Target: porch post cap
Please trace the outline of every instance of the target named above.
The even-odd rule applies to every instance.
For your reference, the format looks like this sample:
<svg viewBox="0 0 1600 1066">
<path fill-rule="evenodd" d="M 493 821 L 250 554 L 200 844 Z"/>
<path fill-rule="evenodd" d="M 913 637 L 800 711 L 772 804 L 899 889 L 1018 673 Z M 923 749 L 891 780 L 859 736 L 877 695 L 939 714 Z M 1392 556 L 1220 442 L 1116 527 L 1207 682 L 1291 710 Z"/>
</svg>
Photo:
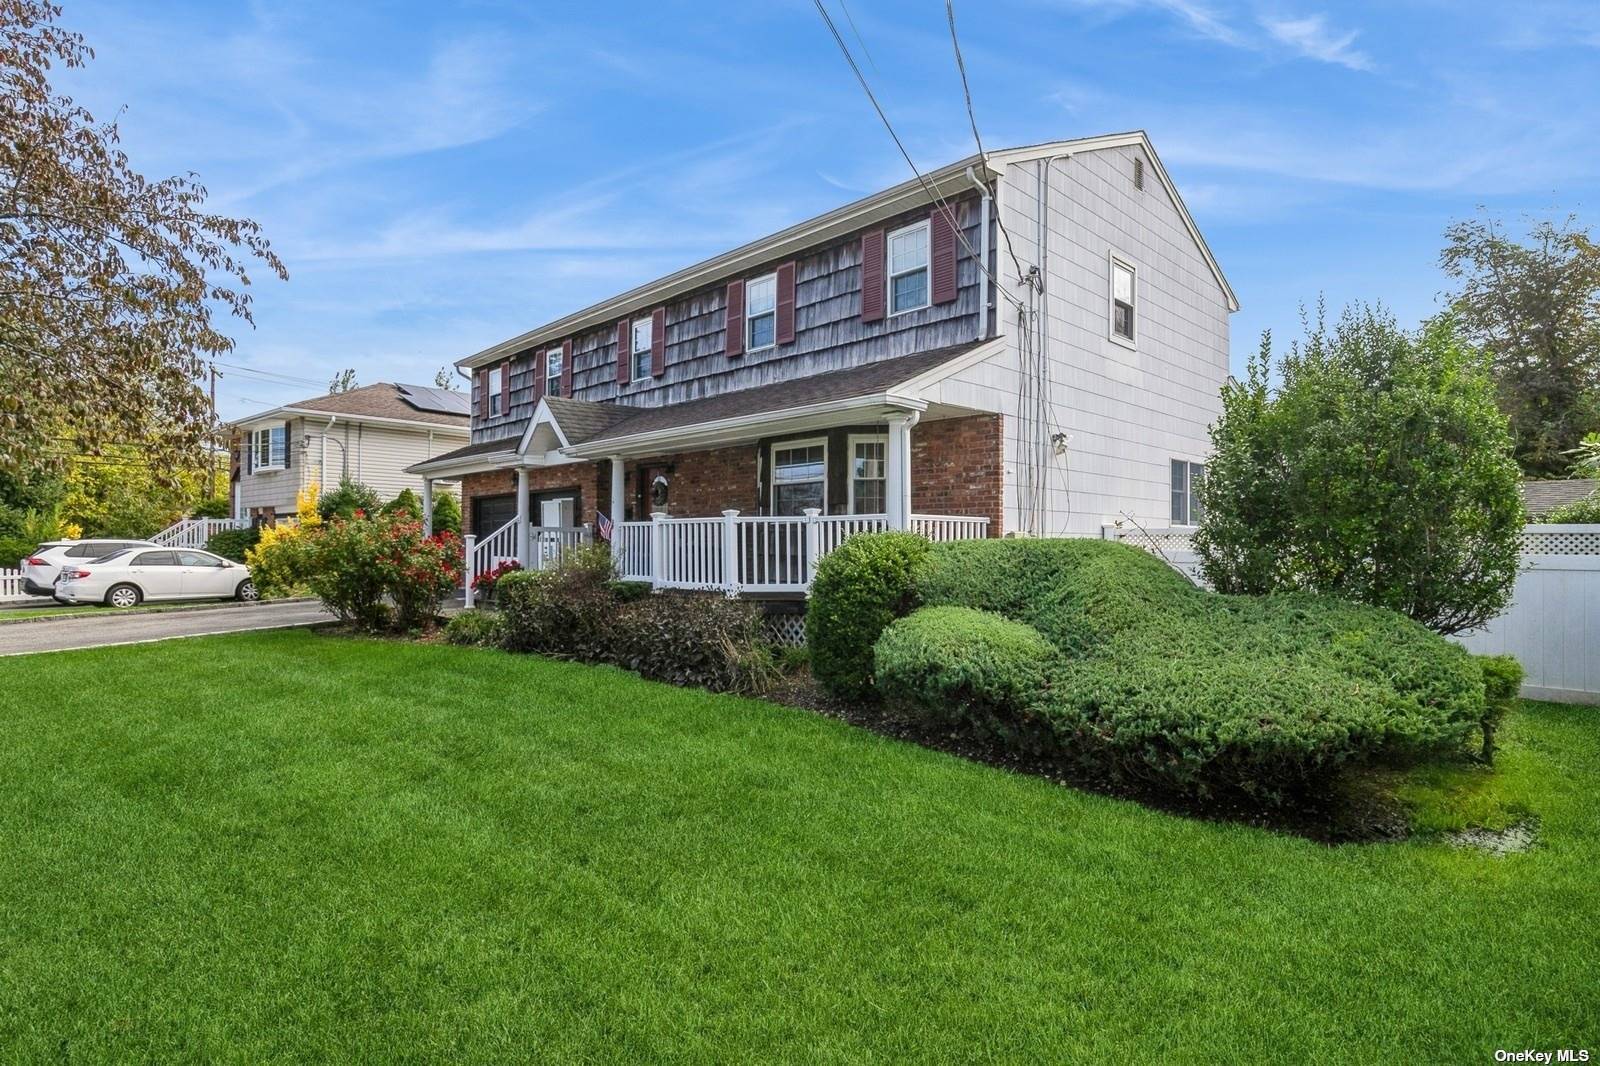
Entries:
<svg viewBox="0 0 1600 1066">
<path fill-rule="evenodd" d="M 721 512 L 724 517 L 737 517 L 740 513 L 740 509 L 725 509 Z"/>
</svg>

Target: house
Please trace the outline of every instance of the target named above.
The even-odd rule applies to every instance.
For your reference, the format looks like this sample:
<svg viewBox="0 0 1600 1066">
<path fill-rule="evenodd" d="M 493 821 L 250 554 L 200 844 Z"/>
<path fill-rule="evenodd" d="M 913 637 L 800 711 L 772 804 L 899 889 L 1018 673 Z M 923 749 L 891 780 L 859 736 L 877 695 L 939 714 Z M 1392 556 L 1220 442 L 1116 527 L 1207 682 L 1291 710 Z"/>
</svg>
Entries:
<svg viewBox="0 0 1600 1066">
<path fill-rule="evenodd" d="M 409 466 L 464 446 L 469 440 L 468 397 L 463 393 L 423 386 L 379 383 L 281 406 L 232 423 L 232 508 L 235 521 L 272 524 L 278 517 L 295 514 L 298 492 L 314 483 L 327 488 L 346 478 L 369 485 L 387 500 L 407 488 L 421 493 L 425 479 L 406 470 Z"/>
<path fill-rule="evenodd" d="M 858 529 L 910 528 L 937 538 L 1007 535 L 1098 535 L 1104 522 L 1124 515 L 1152 525 L 1185 525 L 1197 518 L 1195 494 L 1228 368 L 1229 316 L 1238 302 L 1145 134 L 1133 132 L 1008 149 L 972 156 L 531 329 L 458 361 L 472 379 L 471 442 L 410 468 L 425 478 L 460 477 L 475 574 L 506 557 L 532 564 L 610 520 L 614 553 L 626 575 L 674 585 L 761 592 L 802 590 L 818 556 Z"/>
<path fill-rule="evenodd" d="M 1587 498 L 1600 490 L 1600 479 L 1586 478 L 1565 479 L 1525 479 L 1520 482 L 1520 489 L 1525 509 L 1530 519 L 1536 521 L 1550 512 Z"/>
</svg>

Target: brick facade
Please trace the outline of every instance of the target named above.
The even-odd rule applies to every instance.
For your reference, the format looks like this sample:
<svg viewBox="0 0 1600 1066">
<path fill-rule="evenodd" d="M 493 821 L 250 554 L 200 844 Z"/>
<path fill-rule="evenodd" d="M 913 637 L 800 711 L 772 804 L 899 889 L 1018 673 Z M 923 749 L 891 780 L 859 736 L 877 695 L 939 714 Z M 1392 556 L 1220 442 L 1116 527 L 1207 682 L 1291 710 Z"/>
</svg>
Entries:
<svg viewBox="0 0 1600 1066">
<path fill-rule="evenodd" d="M 911 431 L 912 510 L 917 513 L 984 516 L 990 519 L 989 536 L 1000 537 L 1003 532 L 1003 492 L 1004 478 L 1002 416 L 996 413 L 922 423 Z"/>
<path fill-rule="evenodd" d="M 661 470 L 669 480 L 667 512 L 676 516 L 713 516 L 730 507 L 747 514 L 761 513 L 763 505 L 758 489 L 760 445 L 750 444 L 628 461 L 625 474 L 625 508 L 620 511 L 610 501 L 610 462 L 600 461 L 529 469 L 529 487 L 535 493 L 573 489 L 578 498 L 579 523 L 594 524 L 599 509 L 615 520 L 647 518 L 650 505 L 640 506 L 639 479 Z M 990 536 L 1000 536 L 1003 519 L 1003 475 L 1001 415 L 979 415 L 924 423 L 912 430 L 912 508 L 919 513 L 987 516 L 990 520 Z M 463 531 L 480 535 L 493 531 L 471 529 L 475 497 L 515 493 L 516 475 L 510 470 L 465 475 L 462 485 Z M 829 448 L 829 464 L 840 478 L 846 476 L 843 448 Z M 843 511 L 843 495 L 834 493 L 832 510 Z"/>
</svg>

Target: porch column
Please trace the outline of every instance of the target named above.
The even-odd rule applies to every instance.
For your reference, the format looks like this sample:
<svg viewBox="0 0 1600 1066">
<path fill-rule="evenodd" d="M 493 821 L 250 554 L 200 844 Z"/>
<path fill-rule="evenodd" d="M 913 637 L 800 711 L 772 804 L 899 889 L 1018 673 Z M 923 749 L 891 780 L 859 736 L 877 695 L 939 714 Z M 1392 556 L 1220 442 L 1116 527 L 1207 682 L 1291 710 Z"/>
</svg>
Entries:
<svg viewBox="0 0 1600 1066">
<path fill-rule="evenodd" d="M 422 485 L 422 521 L 423 533 L 425 537 L 431 537 L 433 533 L 433 482 L 431 478 L 424 477 Z"/>
<path fill-rule="evenodd" d="M 516 523 L 515 538 L 517 557 L 522 567 L 527 570 L 531 564 L 530 552 L 529 509 L 529 480 L 527 468 L 518 468 L 516 482 Z"/>
<path fill-rule="evenodd" d="M 911 525 L 910 431 L 919 421 L 919 412 L 890 414 L 887 419 L 888 433 L 886 455 L 885 486 L 887 525 L 890 530 L 909 530 Z"/>
<path fill-rule="evenodd" d="M 608 505 L 610 512 L 609 516 L 614 525 L 623 522 L 626 517 L 624 498 L 625 465 L 623 458 L 614 456 L 610 460 L 610 501 Z"/>
</svg>

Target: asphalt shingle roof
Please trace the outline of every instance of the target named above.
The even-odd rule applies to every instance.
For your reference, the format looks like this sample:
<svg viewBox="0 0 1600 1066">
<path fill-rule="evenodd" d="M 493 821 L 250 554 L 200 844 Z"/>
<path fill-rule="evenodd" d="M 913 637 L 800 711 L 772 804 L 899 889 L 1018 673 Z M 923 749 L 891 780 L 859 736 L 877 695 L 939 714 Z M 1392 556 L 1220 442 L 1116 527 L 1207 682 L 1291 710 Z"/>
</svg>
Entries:
<svg viewBox="0 0 1600 1066">
<path fill-rule="evenodd" d="M 1521 491 L 1525 507 L 1530 516 L 1536 517 L 1558 508 L 1585 498 L 1600 489 L 1600 479 L 1535 480 L 1530 479 L 1521 481 Z"/>
<path fill-rule="evenodd" d="M 333 414 L 364 415 L 465 428 L 469 423 L 468 416 L 419 409 L 404 399 L 400 387 L 391 383 L 382 382 L 371 385 L 358 387 L 344 392 L 316 397 L 284 405 L 288 407 L 327 412 Z"/>
</svg>

